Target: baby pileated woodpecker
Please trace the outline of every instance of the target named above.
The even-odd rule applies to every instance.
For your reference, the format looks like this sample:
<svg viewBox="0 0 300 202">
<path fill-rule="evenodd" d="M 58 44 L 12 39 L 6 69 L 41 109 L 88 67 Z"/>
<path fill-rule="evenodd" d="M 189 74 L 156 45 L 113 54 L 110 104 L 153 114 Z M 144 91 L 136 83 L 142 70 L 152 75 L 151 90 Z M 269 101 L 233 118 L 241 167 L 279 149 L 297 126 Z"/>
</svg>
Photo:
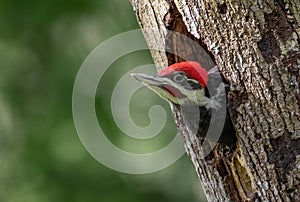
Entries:
<svg viewBox="0 0 300 202">
<path fill-rule="evenodd" d="M 227 108 L 228 103 L 227 98 L 227 93 L 229 89 L 229 85 L 225 81 L 222 75 L 216 67 L 208 72 L 198 62 L 190 61 L 173 64 L 159 72 L 157 76 L 152 76 L 140 73 L 132 73 L 131 75 L 150 89 L 166 100 L 180 107 L 181 113 L 184 121 L 189 131 L 203 138 L 207 137 L 209 140 L 224 143 L 228 145 L 233 145 L 236 141 L 235 131 L 232 124 Z"/>
</svg>

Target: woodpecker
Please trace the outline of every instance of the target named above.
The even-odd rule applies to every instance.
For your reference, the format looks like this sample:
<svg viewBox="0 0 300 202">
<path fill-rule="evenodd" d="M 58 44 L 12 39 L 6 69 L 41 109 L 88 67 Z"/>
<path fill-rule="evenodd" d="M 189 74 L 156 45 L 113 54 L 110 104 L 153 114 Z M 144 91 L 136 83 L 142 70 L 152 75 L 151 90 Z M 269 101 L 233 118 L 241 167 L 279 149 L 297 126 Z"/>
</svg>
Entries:
<svg viewBox="0 0 300 202">
<path fill-rule="evenodd" d="M 140 73 L 133 73 L 130 75 L 139 81 L 164 99 L 171 103 L 176 107 L 180 108 L 183 119 L 189 131 L 202 138 L 206 137 L 210 140 L 231 145 L 235 144 L 236 140 L 235 131 L 227 109 L 228 103 L 227 94 L 229 90 L 229 85 L 225 80 L 218 68 L 216 67 L 208 71 L 197 62 L 193 61 L 187 61 L 173 64 L 164 69 L 154 76 Z"/>
</svg>

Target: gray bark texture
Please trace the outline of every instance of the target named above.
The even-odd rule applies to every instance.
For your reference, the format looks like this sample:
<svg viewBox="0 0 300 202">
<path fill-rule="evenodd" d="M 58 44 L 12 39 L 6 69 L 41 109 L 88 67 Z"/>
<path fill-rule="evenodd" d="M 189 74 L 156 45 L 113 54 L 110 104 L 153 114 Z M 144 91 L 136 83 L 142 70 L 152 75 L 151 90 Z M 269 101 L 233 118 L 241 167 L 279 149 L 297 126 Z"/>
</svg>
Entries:
<svg viewBox="0 0 300 202">
<path fill-rule="evenodd" d="M 189 134 L 183 122 L 179 110 L 173 107 L 174 117 L 188 154 L 193 162 L 206 194 L 208 201 L 300 201 L 300 88 L 300 0 L 294 0 L 169 0 L 131 0 L 137 18 L 142 28 L 152 28 L 160 30 L 154 35 L 144 34 L 149 47 L 154 47 L 158 40 L 163 40 L 166 49 L 186 54 L 189 60 L 200 60 L 197 51 L 168 31 L 175 31 L 190 38 L 202 46 L 209 54 L 231 86 L 230 98 L 233 103 L 230 107 L 231 117 L 237 132 L 238 141 L 235 149 L 227 149 L 224 145 L 218 144 L 206 159 L 201 158 L 201 141 L 196 137 Z M 158 69 L 182 60 L 174 54 L 153 50 L 152 55 Z"/>
</svg>

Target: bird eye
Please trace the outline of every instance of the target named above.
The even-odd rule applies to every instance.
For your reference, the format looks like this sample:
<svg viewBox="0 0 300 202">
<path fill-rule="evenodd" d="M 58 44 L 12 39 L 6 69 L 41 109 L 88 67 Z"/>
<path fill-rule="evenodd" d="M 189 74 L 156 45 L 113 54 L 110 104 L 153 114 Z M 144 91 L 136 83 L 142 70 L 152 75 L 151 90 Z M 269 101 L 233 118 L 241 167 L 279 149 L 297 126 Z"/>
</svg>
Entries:
<svg viewBox="0 0 300 202">
<path fill-rule="evenodd" d="M 173 80 L 176 82 L 180 82 L 184 81 L 185 78 L 183 74 L 182 73 L 178 73 L 174 75 Z"/>
</svg>

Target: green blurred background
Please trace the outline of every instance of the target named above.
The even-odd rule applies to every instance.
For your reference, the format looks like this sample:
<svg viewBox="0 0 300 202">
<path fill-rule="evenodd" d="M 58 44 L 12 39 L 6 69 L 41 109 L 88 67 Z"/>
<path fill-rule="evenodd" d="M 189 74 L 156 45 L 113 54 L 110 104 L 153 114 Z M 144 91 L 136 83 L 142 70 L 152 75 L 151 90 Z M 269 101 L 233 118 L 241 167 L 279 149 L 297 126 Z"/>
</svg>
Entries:
<svg viewBox="0 0 300 202">
<path fill-rule="evenodd" d="M 126 31 L 139 28 L 129 1 L 116 0 L 104 1 L 80 0 L 54 0 L 50 1 L 32 0 L 27 1 L 5 0 L 0 2 L 0 140 L 0 202 L 67 202 L 90 202 L 98 201 L 109 202 L 128 201 L 163 202 L 200 201 L 204 200 L 200 184 L 196 175 L 192 164 L 186 155 L 170 167 L 159 172 L 143 175 L 134 175 L 119 173 L 104 166 L 90 156 L 81 143 L 75 129 L 72 116 L 72 90 L 74 81 L 81 64 L 90 52 L 101 43 L 113 36 Z M 100 82 L 99 86 L 107 86 L 98 90 L 96 100 L 96 108 L 99 121 L 109 139 L 118 146 L 130 144 L 129 150 L 140 151 L 140 147 L 155 150 L 164 146 L 176 133 L 176 128 L 168 104 L 144 88 L 140 90 L 133 96 L 131 108 L 133 120 L 140 126 L 145 126 L 149 123 L 148 112 L 150 107 L 157 104 L 164 106 L 168 114 L 168 124 L 159 137 L 143 142 L 124 138 L 124 134 L 116 127 L 111 114 L 110 101 L 113 88 L 120 77 L 133 67 L 152 63 L 149 51 L 141 51 L 124 56 L 114 63 Z M 135 150 L 131 145 L 138 145 Z"/>
</svg>

